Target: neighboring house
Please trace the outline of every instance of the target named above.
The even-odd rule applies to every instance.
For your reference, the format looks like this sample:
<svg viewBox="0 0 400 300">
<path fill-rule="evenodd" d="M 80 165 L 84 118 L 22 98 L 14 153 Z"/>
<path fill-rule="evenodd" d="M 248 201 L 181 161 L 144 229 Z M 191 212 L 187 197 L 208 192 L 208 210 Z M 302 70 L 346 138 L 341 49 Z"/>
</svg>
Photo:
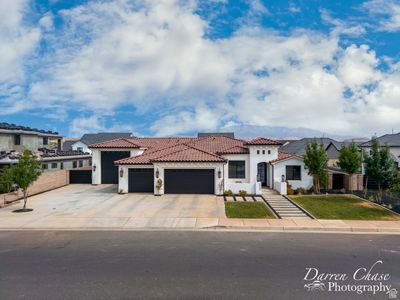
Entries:
<svg viewBox="0 0 400 300">
<path fill-rule="evenodd" d="M 28 149 L 37 155 L 38 159 L 43 165 L 44 171 L 51 171 L 63 169 L 71 169 L 90 166 L 91 164 L 91 155 L 87 153 L 75 151 L 71 151 L 65 152 L 60 150 L 62 137 L 56 132 L 49 131 L 6 123 L 0 123 L 0 168 L 9 165 L 18 163 L 20 155 L 24 149 Z"/>
<path fill-rule="evenodd" d="M 39 149 L 44 147 L 61 149 L 61 143 L 62 137 L 57 132 L 49 131 L 6 123 L 2 122 L 4 123 L 0 123 L 0 153 L 3 155 L 12 152 L 20 152 L 24 149 L 28 149 L 35 152 Z"/>
<path fill-rule="evenodd" d="M 89 167 L 92 165 L 92 161 L 91 154 L 78 151 L 57 151 L 59 152 L 42 154 L 40 160 L 45 171 L 69 170 L 74 169 Z"/>
<path fill-rule="evenodd" d="M 131 133 L 112 133 L 106 132 L 108 133 L 103 133 L 85 134 L 79 139 L 70 139 L 65 141 L 63 145 L 63 151 L 78 151 L 91 153 L 89 145 L 103 142 L 121 138 L 131 138 Z"/>
<path fill-rule="evenodd" d="M 341 146 L 341 143 L 337 141 L 330 138 L 303 138 L 299 140 L 290 141 L 285 144 L 281 147 L 281 151 L 292 153 L 302 156 L 306 153 L 307 145 L 314 140 L 316 140 L 318 144 L 322 144 L 328 156 L 328 166 L 332 166 L 336 164 L 338 159 L 338 152 Z"/>
<path fill-rule="evenodd" d="M 293 188 L 302 187 L 309 189 L 312 185 L 312 178 L 305 170 L 302 156 L 279 151 L 281 143 L 270 139 L 262 138 L 246 141 L 222 135 L 214 136 L 207 135 L 203 137 L 189 138 L 125 138 L 91 145 L 93 159 L 92 176 L 92 184 L 118 184 L 120 193 L 137 192 L 165 193 L 210 194 L 221 194 L 228 189 L 236 193 L 243 189 L 250 194 L 260 194 L 262 186 L 279 189 L 282 181 L 287 179 Z M 160 178 L 163 184 L 161 189 L 157 192 L 156 183 Z"/>
<path fill-rule="evenodd" d="M 328 159 L 328 168 L 327 170 L 329 178 L 328 179 L 328 190 L 350 190 L 350 185 L 353 190 L 363 190 L 363 181 L 362 177 L 357 174 L 350 178 L 348 174 L 339 168 L 338 164 L 339 158 L 339 151 L 343 145 L 348 145 L 352 143 L 351 141 L 340 142 L 330 138 L 303 138 L 303 139 L 292 141 L 282 146 L 279 150 L 292 153 L 294 153 L 301 156 L 305 154 L 307 146 L 310 143 L 314 140 L 316 140 L 318 144 L 322 144 L 326 152 Z M 354 143 L 359 144 L 358 141 Z"/>
<path fill-rule="evenodd" d="M 377 140 L 380 146 L 386 146 L 390 149 L 389 150 L 397 164 L 397 165 L 400 169 L 400 133 L 396 133 L 398 134 L 388 134 L 378 137 L 374 138 L 367 142 L 363 143 L 358 146 L 365 152 L 370 153 L 372 146 L 372 144 L 373 140 Z"/>
</svg>

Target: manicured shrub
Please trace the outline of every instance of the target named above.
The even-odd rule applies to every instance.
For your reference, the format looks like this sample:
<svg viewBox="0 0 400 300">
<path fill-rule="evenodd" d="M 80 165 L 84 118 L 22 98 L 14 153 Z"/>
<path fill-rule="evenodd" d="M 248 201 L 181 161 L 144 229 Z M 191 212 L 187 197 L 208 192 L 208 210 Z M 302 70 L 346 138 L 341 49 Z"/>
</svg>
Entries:
<svg viewBox="0 0 400 300">
<path fill-rule="evenodd" d="M 232 190 L 228 189 L 229 190 L 225 190 L 224 193 L 225 196 L 233 196 L 233 194 Z"/>
<path fill-rule="evenodd" d="M 288 184 L 287 187 L 287 194 L 290 195 L 294 195 L 295 193 L 291 185 Z"/>
<path fill-rule="evenodd" d="M 239 196 L 246 196 L 247 195 L 247 191 L 243 190 L 239 190 L 239 194 L 238 192 Z"/>
<path fill-rule="evenodd" d="M 308 190 L 304 188 L 299 188 L 299 193 L 303 195 L 307 195 L 308 194 Z"/>
</svg>

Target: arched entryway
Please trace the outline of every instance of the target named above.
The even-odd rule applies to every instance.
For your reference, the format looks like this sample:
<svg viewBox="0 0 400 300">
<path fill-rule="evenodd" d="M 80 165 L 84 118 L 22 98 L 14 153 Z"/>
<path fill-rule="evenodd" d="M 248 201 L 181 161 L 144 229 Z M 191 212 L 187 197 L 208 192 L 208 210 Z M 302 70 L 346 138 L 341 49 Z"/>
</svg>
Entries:
<svg viewBox="0 0 400 300">
<path fill-rule="evenodd" d="M 262 184 L 262 186 L 267 186 L 267 164 L 264 162 L 260 162 L 262 163 L 258 163 L 257 168 L 257 181 L 261 182 Z"/>
</svg>

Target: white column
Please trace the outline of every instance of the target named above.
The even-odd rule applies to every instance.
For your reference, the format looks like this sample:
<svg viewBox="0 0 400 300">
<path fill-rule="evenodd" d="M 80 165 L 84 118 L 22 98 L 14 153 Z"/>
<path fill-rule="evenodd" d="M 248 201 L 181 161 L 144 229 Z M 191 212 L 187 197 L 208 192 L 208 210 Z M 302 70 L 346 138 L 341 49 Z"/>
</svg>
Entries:
<svg viewBox="0 0 400 300">
<path fill-rule="evenodd" d="M 129 182 L 128 184 L 129 178 L 129 170 L 127 166 L 119 166 L 118 171 L 118 193 L 128 193 L 129 191 Z M 123 175 L 124 176 L 120 177 L 121 171 L 122 169 Z"/>
<path fill-rule="evenodd" d="M 92 149 L 92 184 L 101 184 L 101 151 L 98 149 Z"/>
<path fill-rule="evenodd" d="M 156 163 L 154 166 L 154 194 L 156 194 L 163 195 L 165 190 L 164 172 L 164 168 L 159 166 Z M 156 187 L 158 179 L 160 179 L 162 182 L 162 187 L 158 191 Z M 159 177 L 157 179 L 156 175 L 157 169 L 159 173 Z"/>
</svg>

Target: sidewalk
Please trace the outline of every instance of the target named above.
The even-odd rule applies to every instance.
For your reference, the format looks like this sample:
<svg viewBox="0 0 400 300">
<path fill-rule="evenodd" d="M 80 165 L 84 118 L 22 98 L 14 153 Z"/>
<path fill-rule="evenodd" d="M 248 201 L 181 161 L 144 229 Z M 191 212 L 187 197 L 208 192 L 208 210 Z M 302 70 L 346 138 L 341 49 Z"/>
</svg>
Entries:
<svg viewBox="0 0 400 300">
<path fill-rule="evenodd" d="M 217 218 L 123 218 L 69 217 L 58 217 L 36 218 L 22 220 L 14 217 L 10 218 L 2 218 L 0 221 L 0 230 L 201 230 L 210 230 L 259 231 L 290 232 L 325 232 L 370 233 L 381 233 L 400 234 L 400 221 L 358 221 L 336 220 L 314 220 L 292 219 L 239 219 Z"/>
</svg>

